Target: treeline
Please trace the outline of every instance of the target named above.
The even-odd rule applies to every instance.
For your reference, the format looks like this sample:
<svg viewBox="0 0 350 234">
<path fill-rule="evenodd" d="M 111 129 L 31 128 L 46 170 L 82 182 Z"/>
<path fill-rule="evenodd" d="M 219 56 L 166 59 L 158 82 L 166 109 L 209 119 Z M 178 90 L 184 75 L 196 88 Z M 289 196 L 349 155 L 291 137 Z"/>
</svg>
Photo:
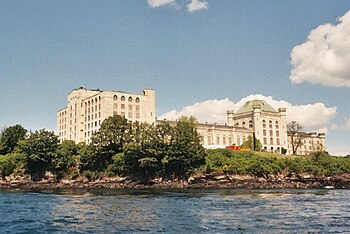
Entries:
<svg viewBox="0 0 350 234">
<path fill-rule="evenodd" d="M 144 123 L 130 123 L 126 118 L 119 116 L 113 116 L 104 120 L 99 130 L 93 134 L 90 144 L 76 144 L 70 140 L 66 140 L 60 143 L 57 136 L 52 132 L 44 130 L 29 132 L 20 125 L 4 128 L 0 136 L 0 172 L 3 178 L 13 173 L 23 173 L 30 174 L 32 179 L 36 181 L 41 179 L 47 171 L 52 172 L 58 179 L 65 178 L 74 178 L 82 175 L 91 179 L 95 179 L 101 176 L 121 175 L 146 179 L 152 178 L 157 176 L 173 178 L 185 177 L 204 164 L 206 153 L 200 142 L 201 139 L 195 128 L 195 119 L 183 117 L 179 119 L 174 126 L 166 122 L 155 125 L 151 125 Z"/>
<path fill-rule="evenodd" d="M 290 175 L 294 173 L 298 174 L 303 173 L 308 173 L 317 176 L 332 176 L 344 173 L 350 173 L 350 157 L 338 157 L 330 156 L 326 151 L 314 152 L 307 156 L 281 156 L 277 157 L 273 156 L 262 156 L 263 153 L 247 152 L 239 152 L 227 149 L 216 149 L 214 150 L 208 150 L 206 158 L 206 172 L 222 170 L 234 174 L 247 174 L 262 177 L 266 177 L 270 174 L 278 175 L 279 174 Z"/>
</svg>

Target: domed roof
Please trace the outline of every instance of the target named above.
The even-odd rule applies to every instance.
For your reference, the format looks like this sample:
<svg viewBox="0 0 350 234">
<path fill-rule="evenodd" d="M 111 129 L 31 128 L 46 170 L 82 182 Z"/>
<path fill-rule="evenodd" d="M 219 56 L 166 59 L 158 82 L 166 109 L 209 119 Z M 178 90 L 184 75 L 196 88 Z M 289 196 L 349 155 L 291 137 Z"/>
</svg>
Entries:
<svg viewBox="0 0 350 234">
<path fill-rule="evenodd" d="M 262 111 L 278 113 L 279 112 L 275 109 L 265 101 L 263 100 L 251 100 L 253 101 L 248 101 L 236 111 L 236 114 L 240 114 L 249 112 L 249 113 L 253 111 L 254 108 L 252 107 L 259 107 Z"/>
</svg>

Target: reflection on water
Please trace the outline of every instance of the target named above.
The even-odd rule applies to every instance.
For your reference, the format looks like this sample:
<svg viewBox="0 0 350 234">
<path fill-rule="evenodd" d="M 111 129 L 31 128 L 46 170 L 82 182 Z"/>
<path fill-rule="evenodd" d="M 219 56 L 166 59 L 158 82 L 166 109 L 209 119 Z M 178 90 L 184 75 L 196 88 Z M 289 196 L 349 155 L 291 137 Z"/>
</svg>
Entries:
<svg viewBox="0 0 350 234">
<path fill-rule="evenodd" d="M 347 232 L 350 228 L 348 217 L 350 210 L 350 190 L 290 190 L 285 189 L 281 190 L 66 190 L 29 192 L 31 191 L 0 192 L 0 233 L 26 232 L 39 233 L 55 232 L 62 233 L 92 233 L 141 232 L 184 232 L 201 233 L 214 232 L 225 233 L 229 232 L 278 233 L 320 232 L 324 233 Z"/>
</svg>

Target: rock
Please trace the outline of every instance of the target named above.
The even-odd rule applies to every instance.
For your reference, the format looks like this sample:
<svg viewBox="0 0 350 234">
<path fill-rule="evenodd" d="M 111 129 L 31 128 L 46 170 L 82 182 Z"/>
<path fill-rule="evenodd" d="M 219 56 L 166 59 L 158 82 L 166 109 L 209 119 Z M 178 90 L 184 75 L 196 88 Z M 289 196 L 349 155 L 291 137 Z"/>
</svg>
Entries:
<svg viewBox="0 0 350 234">
<path fill-rule="evenodd" d="M 220 176 L 216 176 L 212 179 L 217 180 L 227 180 L 228 176 L 227 178 L 227 175 L 218 175 Z"/>
<path fill-rule="evenodd" d="M 227 179 L 222 179 L 218 181 L 220 184 L 230 183 L 231 181 Z"/>
<path fill-rule="evenodd" d="M 258 178 L 257 181 L 259 183 L 265 183 L 268 181 L 264 178 Z"/>
</svg>

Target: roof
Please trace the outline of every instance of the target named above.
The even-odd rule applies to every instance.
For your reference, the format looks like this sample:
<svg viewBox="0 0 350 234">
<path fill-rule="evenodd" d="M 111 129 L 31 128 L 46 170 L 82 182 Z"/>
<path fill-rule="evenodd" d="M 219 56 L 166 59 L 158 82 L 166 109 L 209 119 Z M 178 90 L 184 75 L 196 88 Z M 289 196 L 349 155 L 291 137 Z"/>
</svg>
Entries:
<svg viewBox="0 0 350 234">
<path fill-rule="evenodd" d="M 253 110 L 253 107 L 258 106 L 259 106 L 262 111 L 264 111 L 277 113 L 279 112 L 275 109 L 265 101 L 263 100 L 251 100 L 253 101 L 248 101 L 236 111 L 236 114 L 240 114 L 249 112 L 250 114 Z"/>
</svg>

